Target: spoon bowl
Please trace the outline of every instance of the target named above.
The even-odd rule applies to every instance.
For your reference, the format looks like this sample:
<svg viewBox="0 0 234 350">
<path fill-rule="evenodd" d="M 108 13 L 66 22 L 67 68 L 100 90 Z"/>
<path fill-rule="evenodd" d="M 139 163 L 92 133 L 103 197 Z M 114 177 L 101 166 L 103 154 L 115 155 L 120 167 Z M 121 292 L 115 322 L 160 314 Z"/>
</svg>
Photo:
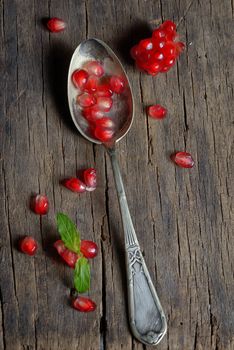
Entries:
<svg viewBox="0 0 234 350">
<path fill-rule="evenodd" d="M 108 115 L 113 121 L 115 125 L 115 133 L 113 138 L 109 144 L 112 144 L 122 139 L 128 132 L 132 124 L 134 113 L 134 107 L 131 86 L 125 71 L 119 60 L 112 50 L 103 42 L 97 39 L 89 39 L 82 42 L 76 49 L 73 54 L 69 68 L 68 79 L 68 99 L 70 112 L 75 125 L 82 135 L 90 141 L 100 145 L 102 142 L 93 137 L 88 124 L 87 120 L 83 117 L 81 109 L 76 102 L 77 90 L 74 85 L 71 78 L 73 72 L 78 69 L 82 69 L 88 61 L 99 61 L 102 65 L 107 76 L 114 75 L 122 77 L 125 83 L 125 88 L 123 93 L 119 94 L 114 94 L 112 97 L 113 101 L 113 105 Z"/>
</svg>

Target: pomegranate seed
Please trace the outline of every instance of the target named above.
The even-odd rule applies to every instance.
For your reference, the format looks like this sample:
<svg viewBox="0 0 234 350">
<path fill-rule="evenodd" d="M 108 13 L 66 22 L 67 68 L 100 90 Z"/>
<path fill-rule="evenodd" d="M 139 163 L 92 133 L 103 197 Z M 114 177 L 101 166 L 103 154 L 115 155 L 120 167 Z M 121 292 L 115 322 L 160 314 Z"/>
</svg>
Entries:
<svg viewBox="0 0 234 350">
<path fill-rule="evenodd" d="M 157 53 L 156 51 L 153 55 L 153 59 L 158 61 L 162 61 L 164 58 L 164 56 L 162 52 L 157 51 Z"/>
<path fill-rule="evenodd" d="M 90 76 L 87 81 L 85 85 L 84 86 L 84 90 L 91 94 L 97 90 L 98 78 L 95 76 Z"/>
<path fill-rule="evenodd" d="M 31 200 L 31 208 L 36 214 L 41 215 L 45 215 L 48 213 L 49 207 L 49 202 L 47 196 L 39 194 L 33 196 Z"/>
<path fill-rule="evenodd" d="M 81 312 L 90 312 L 95 310 L 96 308 L 96 304 L 89 298 L 79 296 L 72 300 L 72 307 Z"/>
<path fill-rule="evenodd" d="M 162 106 L 158 104 L 157 105 L 153 105 L 149 107 L 148 108 L 148 115 L 153 118 L 158 119 L 162 119 L 166 116 L 167 112 L 167 109 L 166 109 Z"/>
<path fill-rule="evenodd" d="M 98 248 L 96 243 L 92 241 L 86 240 L 82 240 L 81 243 L 80 250 L 86 258 L 93 258 L 97 256 Z"/>
<path fill-rule="evenodd" d="M 112 106 L 112 104 L 113 102 L 111 97 L 97 97 L 96 101 L 97 105 L 100 110 L 105 112 L 109 112 Z"/>
<path fill-rule="evenodd" d="M 169 57 L 165 59 L 164 63 L 166 67 L 171 67 L 175 64 L 176 60 L 176 59 L 172 57 Z"/>
<path fill-rule="evenodd" d="M 110 80 L 110 83 L 112 91 L 118 94 L 121 94 L 124 90 L 125 86 L 125 82 L 123 78 L 118 76 L 112 76 Z"/>
<path fill-rule="evenodd" d="M 104 117 L 100 119 L 99 118 L 96 122 L 96 126 L 97 125 L 103 128 L 110 128 L 110 129 L 114 127 L 114 123 L 112 119 L 108 117 Z"/>
<path fill-rule="evenodd" d="M 96 127 L 94 131 L 94 134 L 97 139 L 103 142 L 107 142 L 111 140 L 114 134 L 114 131 L 110 129 L 105 129 L 101 127 L 97 126 Z"/>
<path fill-rule="evenodd" d="M 66 27 L 66 23 L 61 19 L 54 17 L 56 18 L 51 18 L 47 23 L 47 27 L 51 32 L 55 32 L 55 33 L 63 31 Z"/>
<path fill-rule="evenodd" d="M 97 184 L 96 171 L 94 168 L 90 168 L 85 170 L 83 176 L 84 176 L 84 180 L 87 187 L 92 189 L 93 190 L 95 189 Z"/>
<path fill-rule="evenodd" d="M 111 87 L 109 84 L 102 84 L 104 85 L 99 85 L 96 90 L 95 96 L 100 97 L 111 97 L 113 94 Z"/>
<path fill-rule="evenodd" d="M 176 55 L 176 45 L 174 43 L 170 42 L 168 43 L 163 47 L 161 51 L 164 56 L 167 57 L 173 57 L 173 59 Z"/>
<path fill-rule="evenodd" d="M 81 89 L 82 91 L 87 81 L 88 77 L 88 73 L 84 70 L 75 70 L 72 75 L 72 81 L 75 87 Z"/>
<path fill-rule="evenodd" d="M 153 31 L 152 37 L 158 40 L 164 38 L 166 36 L 166 32 L 164 30 L 160 29 L 157 29 Z"/>
<path fill-rule="evenodd" d="M 75 268 L 75 265 L 77 261 L 79 258 L 79 256 L 75 253 L 66 248 L 62 240 L 57 240 L 54 244 L 54 246 L 56 249 L 58 253 L 66 263 L 66 264 L 72 268 Z"/>
<path fill-rule="evenodd" d="M 82 107 L 89 107 L 93 106 L 96 102 L 96 100 L 94 96 L 88 93 L 84 93 L 82 94 L 77 96 L 77 103 Z"/>
<path fill-rule="evenodd" d="M 194 165 L 194 161 L 190 153 L 186 152 L 177 152 L 171 156 L 171 159 L 179 166 L 183 168 L 192 168 Z"/>
<path fill-rule="evenodd" d="M 94 75 L 98 77 L 100 77 L 104 74 L 104 70 L 101 64 L 97 61 L 92 61 L 88 62 L 85 66 L 85 67 L 90 75 Z"/>
<path fill-rule="evenodd" d="M 63 181 L 63 185 L 70 190 L 77 193 L 82 193 L 86 191 L 86 187 L 84 183 L 77 178 L 70 178 Z"/>
<path fill-rule="evenodd" d="M 161 28 L 167 32 L 168 33 L 174 33 L 176 30 L 176 24 L 173 22 L 169 20 L 166 20 L 161 26 Z"/>
<path fill-rule="evenodd" d="M 136 45 L 132 47 L 130 51 L 130 53 L 133 59 L 136 59 L 140 54 L 140 50 L 138 45 Z"/>
<path fill-rule="evenodd" d="M 143 39 L 145 40 L 141 40 L 139 43 L 139 46 L 141 50 L 152 50 L 153 48 L 153 41 L 150 39 Z"/>
<path fill-rule="evenodd" d="M 37 242 L 36 241 L 33 237 L 29 236 L 26 236 L 26 237 L 20 240 L 19 245 L 19 249 L 24 253 L 31 256 L 35 255 L 38 248 Z"/>
<path fill-rule="evenodd" d="M 104 117 L 104 113 L 101 111 L 95 106 L 91 107 L 83 109 L 82 113 L 85 118 L 89 121 L 92 122 L 96 121 L 96 120 L 101 118 Z"/>
</svg>

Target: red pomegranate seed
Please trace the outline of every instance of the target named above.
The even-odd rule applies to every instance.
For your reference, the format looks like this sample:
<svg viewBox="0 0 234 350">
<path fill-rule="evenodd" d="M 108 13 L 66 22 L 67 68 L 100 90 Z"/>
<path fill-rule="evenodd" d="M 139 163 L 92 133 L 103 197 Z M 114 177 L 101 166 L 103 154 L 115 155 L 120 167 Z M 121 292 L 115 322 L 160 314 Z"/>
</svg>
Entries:
<svg viewBox="0 0 234 350">
<path fill-rule="evenodd" d="M 105 129 L 99 126 L 96 126 L 95 131 L 94 129 L 94 134 L 97 139 L 103 142 L 107 142 L 111 140 L 113 138 L 114 132 L 112 129 Z"/>
<path fill-rule="evenodd" d="M 98 82 L 98 78 L 95 76 L 90 76 L 87 81 L 85 85 L 84 86 L 84 90 L 91 94 L 95 92 L 97 89 Z"/>
<path fill-rule="evenodd" d="M 164 56 L 162 52 L 158 51 L 154 53 L 152 58 L 153 60 L 162 61 L 164 58 Z"/>
<path fill-rule="evenodd" d="M 95 310 L 96 308 L 96 304 L 89 298 L 79 296 L 72 300 L 72 307 L 81 312 L 90 312 Z"/>
<path fill-rule="evenodd" d="M 148 108 L 148 115 L 153 118 L 158 119 L 162 119 L 166 116 L 167 112 L 167 110 L 162 106 L 158 104 L 157 105 L 153 105 L 149 107 Z"/>
<path fill-rule="evenodd" d="M 94 96 L 88 93 L 84 93 L 77 96 L 77 103 L 82 107 L 89 107 L 93 106 L 96 102 L 96 100 Z"/>
<path fill-rule="evenodd" d="M 82 91 L 88 79 L 88 73 L 84 70 L 75 70 L 72 75 L 72 81 L 75 87 L 81 89 Z"/>
<path fill-rule="evenodd" d="M 58 253 L 66 263 L 66 264 L 72 268 L 75 268 L 75 265 L 79 257 L 76 253 L 73 252 L 66 248 L 62 240 L 57 240 L 54 244 L 54 246 L 56 249 Z"/>
<path fill-rule="evenodd" d="M 171 67 L 175 64 L 176 60 L 176 59 L 172 57 L 169 57 L 165 59 L 164 63 L 166 67 Z"/>
<path fill-rule="evenodd" d="M 143 50 L 152 50 L 153 48 L 153 43 L 152 39 L 148 38 L 150 39 L 145 39 L 140 41 L 139 44 L 140 49 Z"/>
<path fill-rule="evenodd" d="M 103 128 L 110 128 L 110 129 L 114 127 L 114 123 L 112 119 L 108 117 L 105 117 L 101 118 L 96 121 L 96 125 L 97 125 Z"/>
<path fill-rule="evenodd" d="M 87 108 L 85 108 L 83 109 L 82 113 L 85 118 L 89 121 L 91 122 L 95 122 L 96 120 L 101 118 L 104 117 L 104 112 L 101 111 L 95 106 Z"/>
<path fill-rule="evenodd" d="M 169 20 L 168 20 L 164 22 L 163 23 L 161 26 L 162 29 L 166 31 L 166 34 L 175 34 L 176 32 L 176 24 L 173 22 Z"/>
<path fill-rule="evenodd" d="M 125 82 L 123 78 L 119 76 L 112 76 L 110 80 L 110 84 L 112 91 L 116 93 L 117 94 L 121 94 L 124 90 L 125 86 Z"/>
<path fill-rule="evenodd" d="M 113 94 L 111 87 L 109 84 L 104 84 L 97 86 L 97 88 L 95 94 L 96 97 L 111 97 Z"/>
<path fill-rule="evenodd" d="M 152 37 L 157 40 L 159 40 L 165 37 L 166 36 L 166 32 L 163 30 L 159 28 L 157 28 L 157 29 L 153 31 Z"/>
<path fill-rule="evenodd" d="M 54 17 L 56 18 L 51 18 L 47 23 L 47 27 L 51 32 L 55 32 L 55 33 L 63 31 L 66 27 L 66 23 L 61 19 Z"/>
<path fill-rule="evenodd" d="M 70 178 L 63 181 L 63 185 L 70 190 L 77 193 L 82 193 L 86 191 L 86 187 L 84 183 L 77 178 Z"/>
<path fill-rule="evenodd" d="M 97 97 L 96 102 L 97 105 L 100 110 L 101 111 L 105 112 L 109 112 L 112 106 L 112 104 L 113 102 L 111 97 Z"/>
<path fill-rule="evenodd" d="M 49 202 L 47 196 L 39 194 L 33 196 L 31 200 L 31 208 L 36 214 L 41 215 L 45 215 L 48 213 L 49 207 Z"/>
<path fill-rule="evenodd" d="M 97 244 L 95 242 L 87 240 L 82 240 L 81 243 L 80 250 L 86 258 L 93 258 L 97 256 L 98 250 Z"/>
<path fill-rule="evenodd" d="M 194 161 L 190 153 L 186 152 L 177 152 L 171 156 L 171 159 L 179 166 L 183 168 L 192 168 L 194 165 Z"/>
<path fill-rule="evenodd" d="M 90 168 L 85 170 L 83 175 L 84 177 L 84 181 L 87 187 L 87 188 L 85 189 L 90 188 L 93 190 L 96 188 L 97 182 L 96 170 L 94 168 Z"/>
<path fill-rule="evenodd" d="M 138 45 L 136 45 L 132 47 L 130 51 L 130 53 L 133 59 L 136 59 L 140 54 L 140 50 Z"/>
<path fill-rule="evenodd" d="M 100 77 L 104 74 L 104 70 L 101 64 L 97 61 L 92 61 L 88 62 L 85 66 L 85 67 L 90 75 L 94 75 L 98 77 Z"/>
<path fill-rule="evenodd" d="M 20 240 L 19 245 L 19 249 L 24 253 L 31 256 L 35 255 L 38 248 L 37 242 L 36 241 L 33 237 L 29 236 L 26 236 L 26 237 Z"/>
<path fill-rule="evenodd" d="M 164 56 L 167 57 L 173 57 L 173 59 L 176 55 L 176 45 L 174 43 L 170 42 L 168 42 L 162 49 L 161 51 Z"/>
</svg>

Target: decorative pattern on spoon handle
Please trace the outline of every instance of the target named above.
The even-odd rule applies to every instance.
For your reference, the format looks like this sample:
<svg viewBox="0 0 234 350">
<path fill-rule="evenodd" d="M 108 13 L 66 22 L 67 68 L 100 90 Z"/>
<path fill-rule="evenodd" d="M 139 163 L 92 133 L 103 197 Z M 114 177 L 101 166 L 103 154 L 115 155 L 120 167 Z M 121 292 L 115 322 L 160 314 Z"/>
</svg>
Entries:
<svg viewBox="0 0 234 350">
<path fill-rule="evenodd" d="M 135 337 L 143 343 L 149 345 L 155 345 L 159 343 L 166 332 L 167 328 L 166 319 L 156 292 L 152 282 L 142 254 L 132 222 L 129 210 L 122 180 L 114 148 L 108 150 L 111 160 L 119 201 L 125 237 L 126 257 L 126 262 L 128 282 L 128 294 L 129 316 L 131 328 Z"/>
</svg>

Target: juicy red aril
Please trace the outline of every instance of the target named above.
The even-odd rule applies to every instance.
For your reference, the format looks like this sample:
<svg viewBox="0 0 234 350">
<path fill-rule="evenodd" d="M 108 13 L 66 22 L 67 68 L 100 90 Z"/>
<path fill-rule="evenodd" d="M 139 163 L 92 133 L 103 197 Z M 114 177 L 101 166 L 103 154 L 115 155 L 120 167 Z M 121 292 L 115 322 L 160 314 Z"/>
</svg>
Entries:
<svg viewBox="0 0 234 350">
<path fill-rule="evenodd" d="M 111 97 L 113 94 L 111 87 L 109 84 L 104 84 L 97 86 L 97 88 L 95 94 L 96 97 Z"/>
<path fill-rule="evenodd" d="M 168 33 L 172 33 L 176 32 L 176 24 L 173 22 L 169 20 L 166 20 L 161 26 L 161 28 L 167 32 Z"/>
<path fill-rule="evenodd" d="M 72 300 L 72 307 L 81 312 L 90 312 L 95 310 L 96 309 L 96 305 L 90 298 L 78 296 Z"/>
<path fill-rule="evenodd" d="M 59 32 L 63 31 L 66 27 L 66 23 L 61 19 L 57 18 L 51 18 L 47 23 L 47 28 L 52 32 Z"/>
<path fill-rule="evenodd" d="M 84 86 L 84 90 L 91 94 L 97 90 L 98 78 L 95 76 L 90 76 Z"/>
<path fill-rule="evenodd" d="M 88 77 L 88 73 L 84 70 L 75 70 L 72 75 L 72 81 L 75 87 L 81 89 L 82 91 L 87 81 Z"/>
<path fill-rule="evenodd" d="M 81 243 L 80 250 L 86 258 L 93 258 L 97 256 L 98 248 L 96 243 L 92 241 L 86 240 L 82 240 Z"/>
<path fill-rule="evenodd" d="M 158 119 L 162 119 L 166 116 L 167 112 L 167 110 L 162 106 L 158 104 L 157 105 L 153 105 L 149 107 L 148 108 L 148 115 L 153 118 Z"/>
<path fill-rule="evenodd" d="M 84 93 L 77 96 L 77 103 L 82 107 L 89 107 L 93 106 L 96 102 L 96 100 L 94 96 L 88 93 Z"/>
<path fill-rule="evenodd" d="M 153 31 L 152 37 L 158 40 L 159 39 L 161 39 L 165 37 L 166 35 L 165 31 L 160 29 L 157 29 Z"/>
<path fill-rule="evenodd" d="M 110 80 L 110 84 L 112 91 L 118 94 L 121 94 L 124 90 L 125 86 L 125 82 L 123 78 L 119 76 L 112 76 Z"/>
<path fill-rule="evenodd" d="M 31 208 L 36 214 L 40 215 L 44 215 L 48 213 L 49 207 L 49 202 L 47 196 L 39 194 L 33 196 L 31 200 Z"/>
<path fill-rule="evenodd" d="M 63 185 L 70 190 L 77 193 L 82 193 L 86 191 L 86 187 L 84 183 L 77 178 L 70 178 L 63 181 Z"/>
<path fill-rule="evenodd" d="M 54 246 L 56 249 L 58 253 L 66 263 L 66 264 L 72 268 L 75 268 L 75 265 L 79 257 L 76 253 L 73 252 L 66 248 L 62 240 L 57 240 L 54 244 Z"/>
<path fill-rule="evenodd" d="M 98 77 L 100 77 L 104 74 L 104 70 L 101 64 L 97 61 L 92 61 L 88 62 L 85 66 L 85 67 L 90 75 L 94 75 Z"/>
<path fill-rule="evenodd" d="M 96 102 L 98 108 L 102 111 L 106 112 L 110 111 L 113 102 L 111 97 L 97 97 Z"/>
<path fill-rule="evenodd" d="M 96 125 L 97 125 L 103 128 L 110 128 L 110 129 L 114 127 L 114 123 L 112 119 L 108 117 L 104 117 L 102 118 L 101 118 L 97 120 L 96 121 Z"/>
<path fill-rule="evenodd" d="M 183 168 L 192 168 L 194 165 L 194 161 L 190 153 L 186 152 L 177 152 L 171 156 L 171 159 L 179 166 Z"/>
<path fill-rule="evenodd" d="M 38 248 L 37 242 L 36 241 L 33 237 L 29 236 L 26 236 L 26 237 L 20 240 L 19 245 L 19 249 L 24 253 L 31 256 L 35 255 Z"/>
<path fill-rule="evenodd" d="M 165 57 L 175 57 L 176 55 L 176 46 L 175 44 L 171 42 L 170 44 L 170 42 L 168 43 L 163 47 L 161 51 Z"/>
<path fill-rule="evenodd" d="M 145 40 L 141 40 L 139 43 L 140 49 L 145 50 L 152 50 L 153 48 L 153 43 L 151 39 L 143 39 Z"/>
<path fill-rule="evenodd" d="M 101 111 L 95 106 L 87 108 L 85 108 L 83 109 L 82 114 L 88 121 L 93 122 L 100 118 L 104 117 L 104 112 Z"/>
<path fill-rule="evenodd" d="M 94 168 L 90 168 L 85 170 L 83 176 L 84 176 L 84 180 L 87 187 L 90 188 L 95 189 L 97 184 L 97 180 L 96 171 Z"/>
<path fill-rule="evenodd" d="M 103 142 L 107 142 L 111 140 L 114 134 L 114 131 L 110 129 L 106 129 L 99 126 L 96 126 L 95 131 L 94 129 L 94 134 L 97 139 Z"/>
<path fill-rule="evenodd" d="M 130 53 L 133 59 L 135 59 L 139 56 L 140 52 L 139 46 L 137 45 L 136 45 L 132 47 L 130 51 Z"/>
</svg>

